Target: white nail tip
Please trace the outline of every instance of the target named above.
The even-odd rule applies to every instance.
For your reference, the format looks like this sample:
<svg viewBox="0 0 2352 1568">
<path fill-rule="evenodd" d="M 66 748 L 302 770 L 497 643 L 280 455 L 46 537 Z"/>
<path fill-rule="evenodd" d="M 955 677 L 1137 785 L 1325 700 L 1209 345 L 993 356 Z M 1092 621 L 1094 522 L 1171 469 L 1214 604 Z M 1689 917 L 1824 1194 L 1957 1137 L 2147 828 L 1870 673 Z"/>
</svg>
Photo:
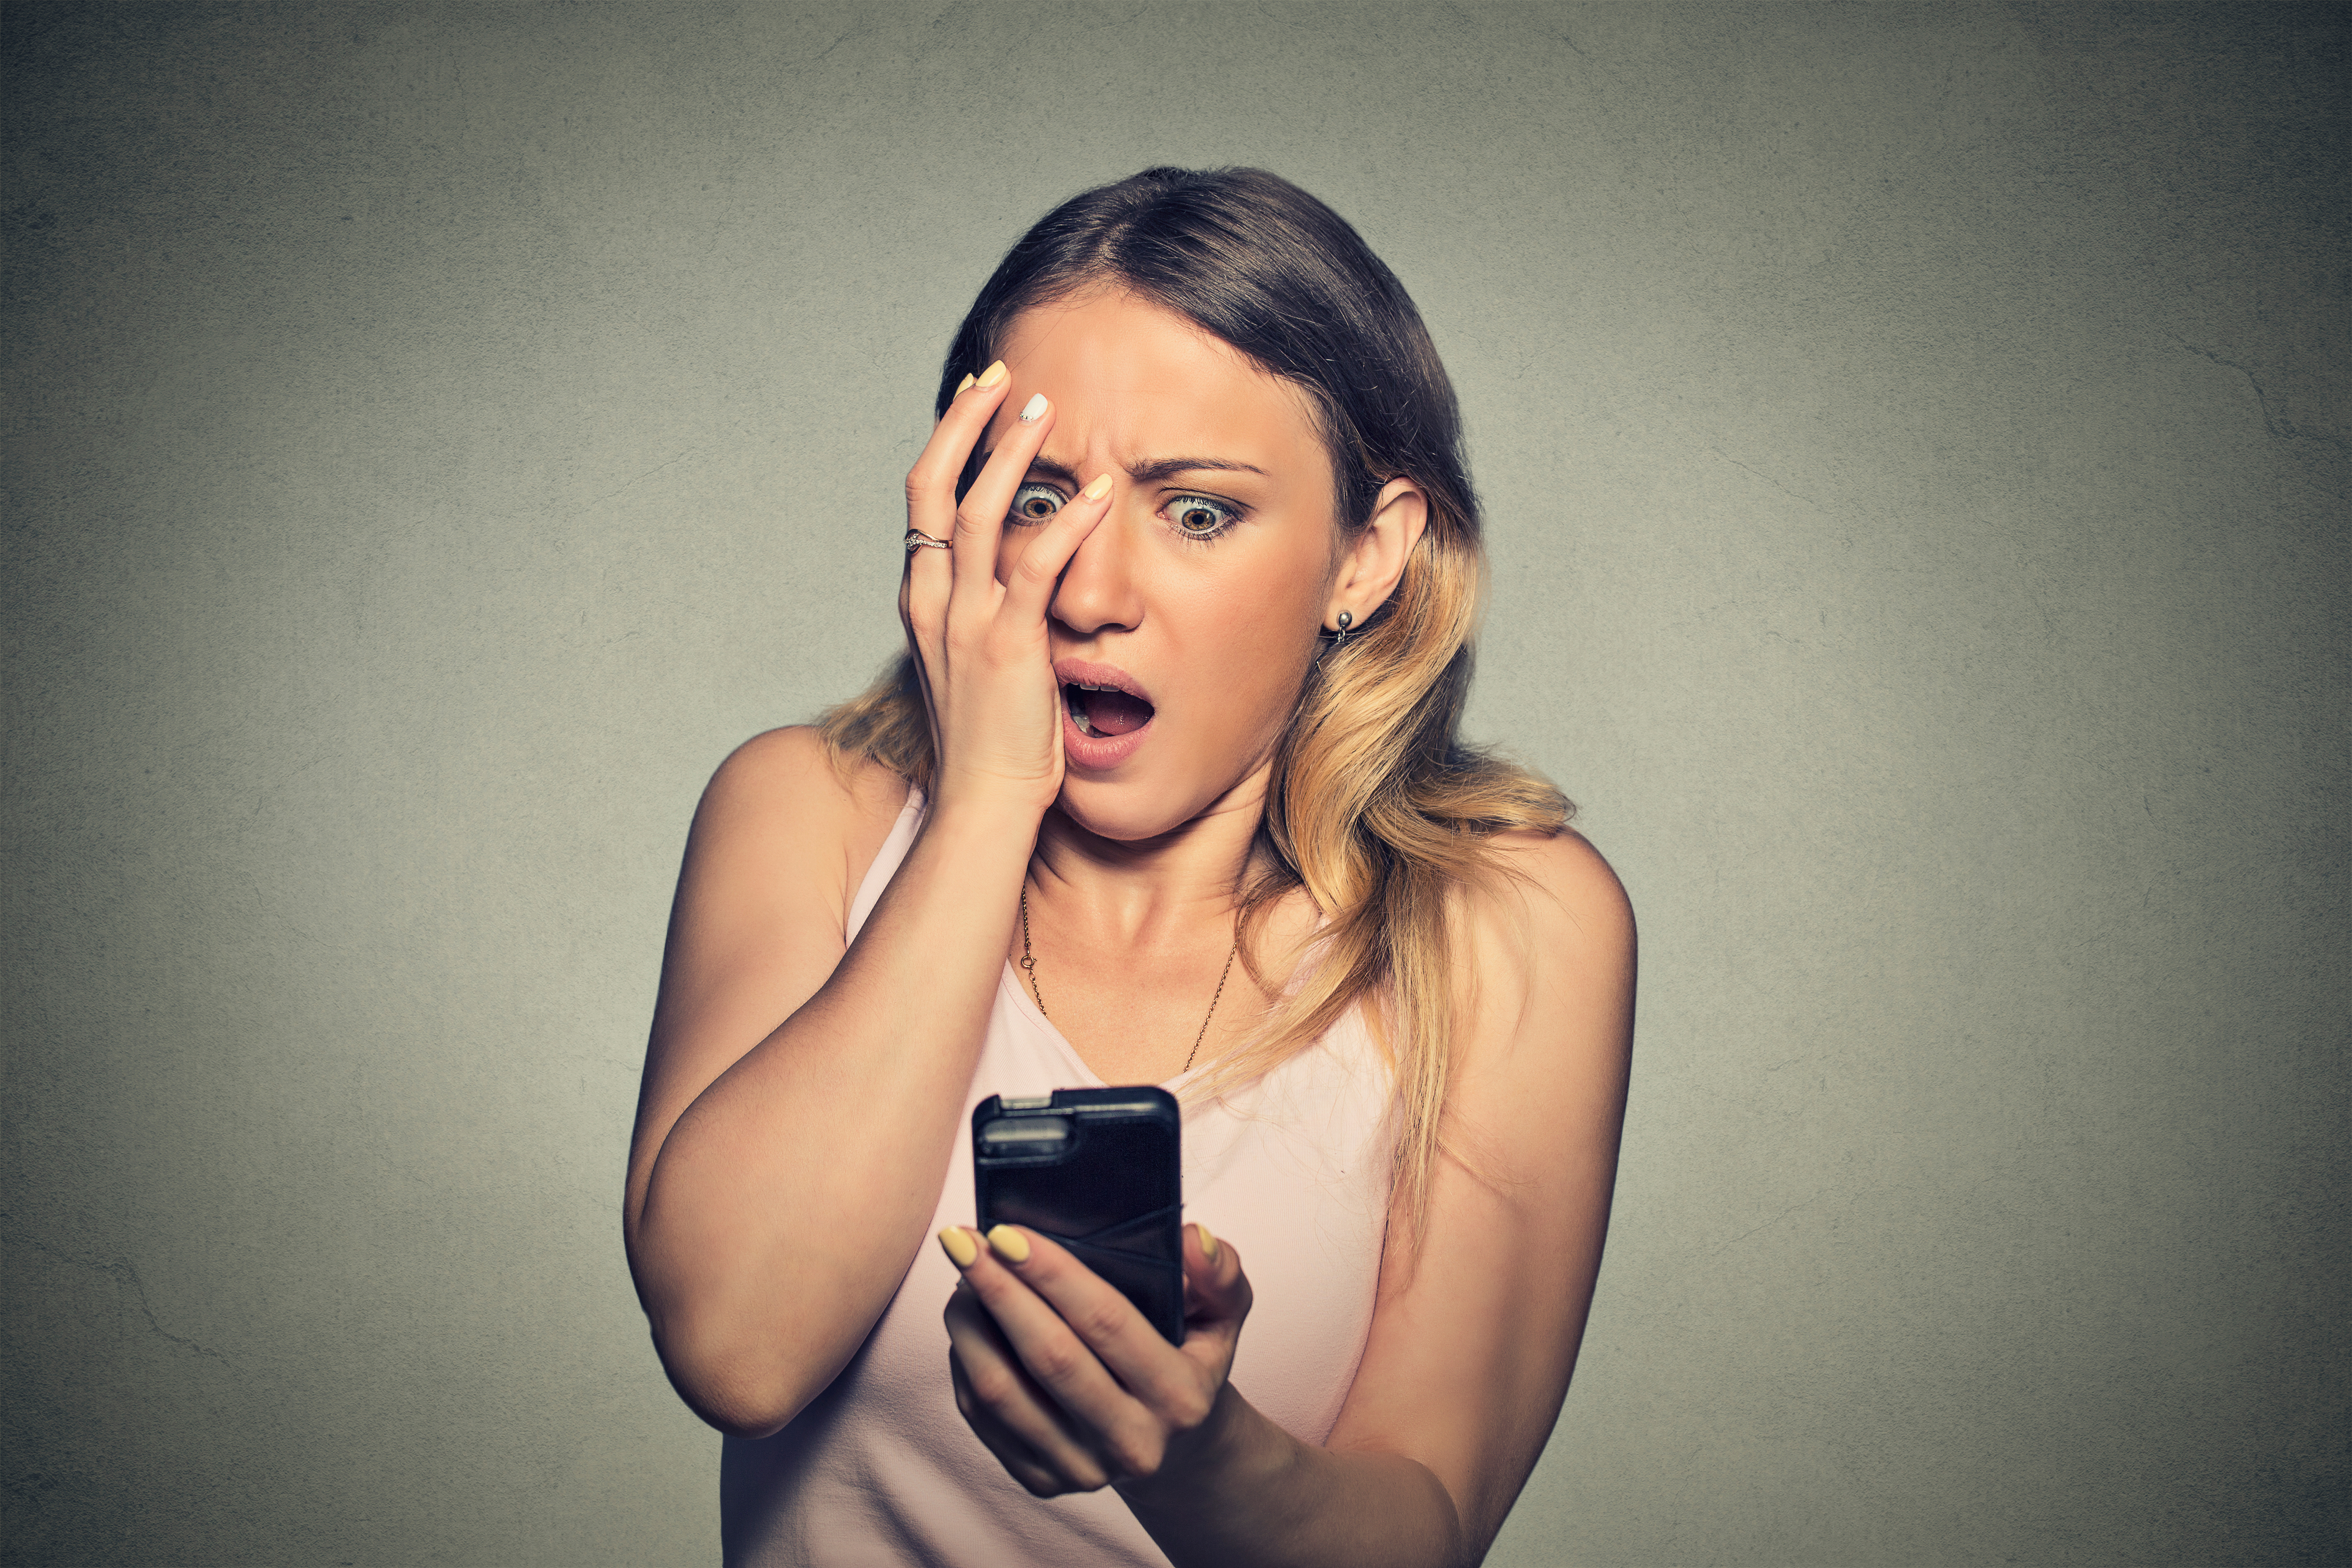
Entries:
<svg viewBox="0 0 2352 1568">
<path fill-rule="evenodd" d="M 1024 406 L 1018 417 L 1022 423 L 1031 423 L 1040 418 L 1048 405 L 1048 401 L 1043 394 L 1035 394 Z"/>
</svg>

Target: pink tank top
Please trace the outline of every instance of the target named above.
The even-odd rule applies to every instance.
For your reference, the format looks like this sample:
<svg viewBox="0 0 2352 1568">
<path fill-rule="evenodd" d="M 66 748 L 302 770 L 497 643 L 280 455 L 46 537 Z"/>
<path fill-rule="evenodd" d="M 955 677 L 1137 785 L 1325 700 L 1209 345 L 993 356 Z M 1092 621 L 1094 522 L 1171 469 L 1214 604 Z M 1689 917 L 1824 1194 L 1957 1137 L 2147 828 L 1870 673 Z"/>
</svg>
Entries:
<svg viewBox="0 0 2352 1568">
<path fill-rule="evenodd" d="M 966 1568 L 1029 1568 L 1035 1564 L 1167 1564 L 1114 1490 L 1039 1500 L 1014 1481 L 969 1428 L 953 1404 L 941 1312 L 957 1276 L 936 1245 L 926 1244 L 864 1345 L 833 1384 L 781 1432 L 764 1440 L 726 1439 L 720 1472 L 724 1561 L 732 1567 L 897 1568 L 908 1563 Z M 1353 1011 L 1320 1040 L 1255 1082 L 1209 1104 L 1186 1107 L 1182 1123 L 1185 1211 L 1237 1247 L 1254 1289 L 1254 1307 L 1241 1334 L 1231 1382 L 1255 1407 L 1304 1442 L 1326 1439 L 1352 1382 L 1370 1327 L 1385 1226 L 1393 1131 L 1389 1070 Z M 1027 1095 L 1101 1083 L 1036 1007 L 1008 963 L 1002 976 L 932 1227 L 974 1220 L 968 1111 L 992 1093 Z M 921 797 L 912 795 L 853 901 L 846 933 L 854 939 L 908 851 L 920 819 Z"/>
</svg>

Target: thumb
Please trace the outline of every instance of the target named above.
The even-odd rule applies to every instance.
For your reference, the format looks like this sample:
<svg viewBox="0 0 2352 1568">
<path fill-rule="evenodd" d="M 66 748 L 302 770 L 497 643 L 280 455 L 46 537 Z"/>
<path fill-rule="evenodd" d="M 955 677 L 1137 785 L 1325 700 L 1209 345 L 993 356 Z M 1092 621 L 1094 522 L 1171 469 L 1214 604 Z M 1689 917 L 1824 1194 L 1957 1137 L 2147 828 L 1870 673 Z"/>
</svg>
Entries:
<svg viewBox="0 0 2352 1568">
<path fill-rule="evenodd" d="M 1187 1321 L 1201 1326 L 1223 1322 L 1236 1329 L 1250 1309 L 1254 1296 L 1235 1248 L 1215 1238 L 1206 1226 L 1196 1223 L 1187 1226 L 1183 1231 Z"/>
</svg>

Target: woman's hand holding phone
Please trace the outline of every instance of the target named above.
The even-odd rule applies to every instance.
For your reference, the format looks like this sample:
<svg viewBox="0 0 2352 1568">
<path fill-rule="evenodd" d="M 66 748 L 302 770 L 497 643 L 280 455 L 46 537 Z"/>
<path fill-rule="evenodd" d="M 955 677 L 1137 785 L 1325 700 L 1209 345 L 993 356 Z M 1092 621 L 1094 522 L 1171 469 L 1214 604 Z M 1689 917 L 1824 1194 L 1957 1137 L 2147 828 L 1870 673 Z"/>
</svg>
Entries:
<svg viewBox="0 0 2352 1568">
<path fill-rule="evenodd" d="M 1182 1345 L 1171 1345 L 1123 1295 L 1053 1241 L 1022 1226 L 1007 1225 L 983 1237 L 958 1227 L 940 1238 L 963 1277 L 946 1309 L 956 1403 L 978 1436 L 1030 1492 L 1045 1497 L 1156 1477 L 1214 1439 L 1238 1333 L 1251 1305 L 1251 1289 L 1235 1252 L 1196 1225 L 1184 1227 L 1186 1331 Z"/>
<path fill-rule="evenodd" d="M 1003 582 L 998 577 L 999 546 L 1009 506 L 1055 423 L 1055 408 L 1039 394 L 1000 427 L 997 444 L 960 504 L 954 489 L 976 446 L 1002 410 L 1013 381 L 1001 361 L 958 393 L 907 479 L 908 527 L 951 548 L 918 544 L 908 551 L 900 598 L 901 617 L 923 679 L 937 761 L 933 796 L 944 806 L 970 797 L 1013 799 L 1042 815 L 1059 793 L 1064 769 L 1061 693 L 1052 670 L 1045 618 L 1060 574 L 1109 507 L 1109 476 L 1099 477 L 1037 529 Z"/>
</svg>

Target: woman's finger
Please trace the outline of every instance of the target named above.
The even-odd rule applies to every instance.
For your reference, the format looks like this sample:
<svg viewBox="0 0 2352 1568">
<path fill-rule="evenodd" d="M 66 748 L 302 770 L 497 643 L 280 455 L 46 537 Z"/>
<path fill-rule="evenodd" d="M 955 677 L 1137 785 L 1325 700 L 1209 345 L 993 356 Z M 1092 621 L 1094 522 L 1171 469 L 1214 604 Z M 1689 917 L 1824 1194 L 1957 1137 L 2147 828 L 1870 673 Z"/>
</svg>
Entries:
<svg viewBox="0 0 2352 1568">
<path fill-rule="evenodd" d="M 1028 1372 L 1062 1409 L 1102 1433 L 1122 1421 L 1122 1405 L 1134 1404 L 1092 1348 L 1041 1294 L 1006 1263 L 1013 1250 L 1028 1249 L 1031 1268 L 1047 1249 L 1112 1295 L 1146 1333 L 1160 1338 L 1133 1304 L 1067 1253 L 1034 1232 L 1003 1225 L 989 1233 L 976 1258 L 964 1267 L 964 1279 Z M 1111 1311 L 1110 1302 L 1101 1302 L 1102 1311 Z"/>
<path fill-rule="evenodd" d="M 956 401 L 964 392 L 972 388 L 976 384 L 977 376 L 968 374 L 963 377 L 950 397 L 948 407 L 940 411 L 935 417 L 935 428 L 953 408 Z"/>
<path fill-rule="evenodd" d="M 906 481 L 908 525 L 940 540 L 950 537 L 958 483 L 971 452 L 1006 395 L 1011 377 L 1001 361 L 989 366 L 972 384 L 960 389 L 911 468 Z"/>
<path fill-rule="evenodd" d="M 1254 1301 L 1253 1291 L 1234 1247 L 1214 1237 L 1205 1226 L 1193 1224 L 1183 1229 L 1187 1334 L 1182 1349 L 1187 1357 L 1229 1368 L 1235 1340 Z"/>
<path fill-rule="evenodd" d="M 1010 377 L 1000 362 L 959 391 L 908 476 L 907 486 L 908 539 L 901 594 L 902 618 L 918 642 L 918 656 L 932 651 L 921 646 L 924 637 L 942 626 L 953 576 L 950 547 L 955 532 L 955 487 L 970 454 L 1005 395 Z M 913 534 L 941 542 L 940 545 L 923 544 Z"/>
<path fill-rule="evenodd" d="M 1015 1351 L 1049 1392 L 1100 1429 L 1116 1444 L 1130 1436 L 1130 1402 L 1139 1402 L 1151 1413 L 1159 1428 L 1188 1429 L 1206 1418 L 1214 1394 L 1199 1364 L 1167 1342 L 1125 1295 L 1053 1241 L 1023 1228 L 1003 1225 L 988 1235 L 993 1258 L 1048 1310 L 1026 1310 L 1010 1290 L 1014 1309 L 1009 1321 L 976 1267 L 967 1272 Z M 1130 1468 L 1146 1470 L 1157 1465 L 1158 1452 L 1123 1451 L 1118 1456 Z M 1102 1395 L 1093 1381 L 1106 1372 L 1116 1380 L 1117 1399 Z"/>
<path fill-rule="evenodd" d="M 972 1404 L 1015 1436 L 1032 1457 L 1073 1489 L 1093 1489 L 1108 1483 L 1109 1474 L 1070 1415 L 1035 1382 L 993 1317 L 968 1284 L 952 1295 L 945 1313 L 954 1361 Z"/>
<path fill-rule="evenodd" d="M 1046 1497 L 1072 1489 L 1035 1449 L 994 1414 L 974 1393 L 960 1357 L 951 1348 L 950 1358 L 951 1382 L 958 1408 L 974 1433 L 1013 1477 L 1034 1496 Z"/>
<path fill-rule="evenodd" d="M 1017 1227 L 999 1226 L 975 1258 L 961 1265 L 964 1278 L 1025 1370 L 1053 1403 L 1067 1413 L 1116 1479 L 1154 1474 L 1164 1458 L 1171 1436 L 1206 1419 L 1223 1370 L 1208 1374 L 1166 1342 L 1126 1298 L 1052 1242 Z M 1136 1369 L 1134 1384 L 1124 1387 L 1093 1342 L 1119 1342 L 1116 1361 Z M 1061 1300 L 1050 1303 L 1025 1277 L 1033 1268 L 1054 1274 Z"/>
<path fill-rule="evenodd" d="M 1032 395 L 1007 426 L 1002 426 L 984 467 L 956 508 L 953 537 L 954 592 L 951 603 L 968 596 L 993 610 L 997 554 L 1007 510 L 1054 424 L 1055 409 L 1042 393 Z"/>
<path fill-rule="evenodd" d="M 900 595 L 901 618 L 919 661 L 928 666 L 937 650 L 952 587 L 952 571 L 946 550 L 915 544 L 908 546 Z"/>
<path fill-rule="evenodd" d="M 1003 614 L 1013 623 L 1026 625 L 1043 620 L 1061 575 L 1079 548 L 1108 513 L 1114 476 L 1107 472 L 1091 481 L 1033 534 L 1013 569 L 1003 603 Z"/>
</svg>

